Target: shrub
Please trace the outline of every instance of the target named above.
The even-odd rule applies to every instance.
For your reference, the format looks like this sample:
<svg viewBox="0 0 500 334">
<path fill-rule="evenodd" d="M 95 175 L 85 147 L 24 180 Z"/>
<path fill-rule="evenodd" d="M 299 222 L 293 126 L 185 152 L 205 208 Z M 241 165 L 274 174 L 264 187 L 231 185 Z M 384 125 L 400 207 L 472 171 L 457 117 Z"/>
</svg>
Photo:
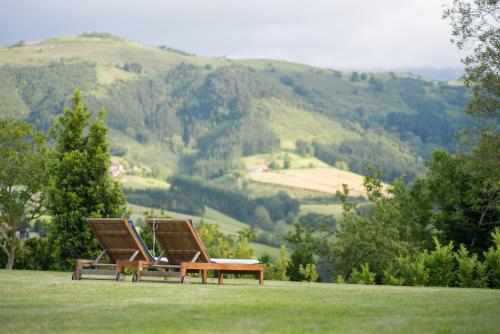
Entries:
<svg viewBox="0 0 500 334">
<path fill-rule="evenodd" d="M 197 231 L 207 250 L 210 255 L 215 258 L 249 258 L 253 256 L 253 249 L 249 244 L 249 239 L 254 237 L 253 234 L 246 230 L 239 232 L 237 237 L 231 235 L 227 235 L 222 232 L 217 224 L 209 224 L 202 220 L 197 225 Z"/>
<path fill-rule="evenodd" d="M 366 263 L 361 265 L 361 271 L 359 271 L 355 267 L 351 273 L 349 280 L 350 283 L 359 284 L 375 284 L 375 279 L 376 275 L 369 270 L 369 265 Z"/>
<path fill-rule="evenodd" d="M 478 262 L 476 265 L 476 276 L 474 280 L 474 285 L 472 286 L 479 288 L 487 288 L 489 280 L 488 275 L 488 267 L 486 263 Z"/>
<path fill-rule="evenodd" d="M 489 249 L 484 253 L 485 263 L 488 269 L 488 274 L 490 282 L 490 286 L 494 288 L 500 288 L 500 228 L 496 228 L 491 234 L 493 241 L 493 246 L 489 247 Z"/>
<path fill-rule="evenodd" d="M 434 286 L 443 286 L 447 287 L 452 285 L 454 282 L 454 261 L 453 242 L 451 242 L 447 245 L 441 245 L 438 239 L 434 236 L 435 249 L 431 252 L 430 252 L 426 258 L 426 265 L 429 271 L 429 285 Z"/>
<path fill-rule="evenodd" d="M 280 255 L 278 261 L 273 261 L 271 257 L 267 254 L 264 254 L 258 259 L 265 264 L 265 276 L 267 280 L 271 280 L 288 281 L 289 279 L 286 273 L 287 273 L 288 260 L 286 257 L 286 248 L 283 244 L 280 249 Z"/>
<path fill-rule="evenodd" d="M 390 285 L 394 285 L 399 286 L 404 285 L 405 281 L 405 279 L 399 275 L 398 268 L 396 268 L 394 264 L 391 263 L 385 271 L 384 269 L 383 276 L 383 284 Z"/>
<path fill-rule="evenodd" d="M 301 265 L 299 265 L 299 271 L 304 277 L 304 281 L 310 282 L 314 282 L 318 280 L 319 276 L 316 269 L 316 265 L 314 264 L 306 264 L 305 266 Z"/>
<path fill-rule="evenodd" d="M 429 276 L 429 272 L 425 265 L 427 254 L 427 252 L 422 252 L 413 258 L 406 256 L 400 256 L 392 263 L 388 267 L 384 272 L 384 278 L 383 280 L 384 284 L 414 286 L 423 286 L 427 284 Z"/>
<path fill-rule="evenodd" d="M 341 275 L 339 274 L 338 276 L 337 274 L 336 283 L 340 284 L 344 284 L 346 283 L 345 278 Z"/>
<path fill-rule="evenodd" d="M 47 238 L 32 238 L 24 240 L 17 239 L 16 250 L 16 261 L 14 265 L 14 269 L 35 270 L 60 270 L 62 268 L 58 260 L 58 253 L 54 243 Z M 0 253 L 0 267 L 5 266 L 6 256 L 2 253 Z"/>
<path fill-rule="evenodd" d="M 24 242 L 25 254 L 29 255 L 23 258 L 23 268 L 29 270 L 50 270 L 59 269 L 57 257 L 57 251 L 53 243 L 47 238 L 32 238 L 28 239 Z"/>
<path fill-rule="evenodd" d="M 472 287 L 475 285 L 474 276 L 475 270 L 478 263 L 477 254 L 469 254 L 469 252 L 463 244 L 461 244 L 459 249 L 455 256 L 457 263 L 457 285 L 461 287 Z"/>
<path fill-rule="evenodd" d="M 413 280 L 412 285 L 419 286 L 424 286 L 428 284 L 429 278 L 429 271 L 427 267 L 426 266 L 426 261 L 428 253 L 424 252 L 419 254 L 415 260 L 412 265 L 413 276 Z"/>
</svg>

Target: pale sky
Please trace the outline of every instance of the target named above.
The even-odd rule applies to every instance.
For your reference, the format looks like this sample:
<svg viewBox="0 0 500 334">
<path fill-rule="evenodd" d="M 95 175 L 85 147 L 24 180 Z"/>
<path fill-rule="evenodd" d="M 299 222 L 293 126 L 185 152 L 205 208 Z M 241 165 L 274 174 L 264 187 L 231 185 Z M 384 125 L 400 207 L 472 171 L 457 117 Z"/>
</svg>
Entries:
<svg viewBox="0 0 500 334">
<path fill-rule="evenodd" d="M 417 68 L 438 69 L 462 67 L 460 60 L 463 56 L 450 41 L 450 29 L 448 23 L 441 20 L 443 3 L 452 1 L 432 0 L 307 0 L 99 0 L 0 0 L 0 45 L 12 44 L 20 40 L 31 41 L 64 35 L 72 35 L 90 31 L 109 32 L 147 45 L 166 45 L 204 56 L 226 56 L 230 58 L 265 58 L 280 59 L 343 70 L 395 70 Z"/>
</svg>

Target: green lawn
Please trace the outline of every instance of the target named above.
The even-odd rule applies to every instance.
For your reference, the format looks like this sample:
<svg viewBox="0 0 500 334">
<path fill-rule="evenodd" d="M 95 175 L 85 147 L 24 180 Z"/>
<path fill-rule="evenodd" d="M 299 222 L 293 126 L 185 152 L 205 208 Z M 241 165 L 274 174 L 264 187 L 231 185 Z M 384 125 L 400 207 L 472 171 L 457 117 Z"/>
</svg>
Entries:
<svg viewBox="0 0 500 334">
<path fill-rule="evenodd" d="M 48 333 L 69 332 L 108 333 L 221 333 L 242 332 L 265 333 L 487 333 L 498 332 L 500 327 L 500 290 L 440 288 L 421 288 L 278 282 L 269 282 L 259 287 L 256 280 L 228 280 L 224 287 L 214 284 L 202 285 L 193 280 L 191 284 L 145 282 L 140 284 L 100 280 L 71 281 L 69 273 L 0 270 L 0 327 L 2 333 Z"/>
</svg>

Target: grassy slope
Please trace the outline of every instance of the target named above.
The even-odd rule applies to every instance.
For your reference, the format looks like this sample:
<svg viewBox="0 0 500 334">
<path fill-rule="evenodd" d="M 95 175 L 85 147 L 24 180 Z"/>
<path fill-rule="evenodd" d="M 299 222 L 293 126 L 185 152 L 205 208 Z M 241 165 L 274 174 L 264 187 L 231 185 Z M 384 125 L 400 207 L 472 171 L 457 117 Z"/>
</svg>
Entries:
<svg viewBox="0 0 500 334">
<path fill-rule="evenodd" d="M 274 133 L 280 138 L 282 147 L 288 149 L 294 149 L 296 141 L 300 139 L 310 142 L 312 141 L 334 143 L 338 144 L 343 140 L 356 140 L 362 137 L 353 131 L 345 128 L 342 124 L 327 117 L 321 114 L 293 107 L 275 98 L 258 100 L 254 102 L 253 108 L 263 111 L 268 115 L 269 124 Z"/>
<path fill-rule="evenodd" d="M 127 188 L 139 189 L 152 188 L 169 189 L 170 186 L 169 183 L 154 178 L 144 177 L 136 175 L 123 175 L 116 178 Z"/>
<path fill-rule="evenodd" d="M 332 215 L 336 218 L 341 218 L 342 214 L 342 205 L 340 204 L 301 204 L 301 213 L 317 213 L 327 215 Z"/>
<path fill-rule="evenodd" d="M 162 333 L 166 332 L 199 333 L 242 332 L 265 333 L 419 333 L 496 333 L 500 327 L 500 290 L 368 286 L 280 282 L 266 282 L 264 286 L 258 286 L 255 280 L 226 280 L 224 287 L 213 284 L 141 283 L 121 282 L 97 280 L 71 281 L 69 273 L 0 270 L 0 321 L 3 333 L 50 333 L 73 332 L 110 333 Z"/>
<path fill-rule="evenodd" d="M 7 64 L 29 66 L 45 64 L 63 59 L 68 62 L 85 61 L 97 64 L 99 83 L 107 84 L 117 79 L 126 80 L 136 78 L 136 74 L 120 70 L 116 65 L 122 66 L 126 63 L 139 62 L 145 71 L 165 71 L 180 63 L 191 63 L 199 66 L 210 65 L 215 68 L 223 65 L 238 64 L 249 66 L 263 70 L 273 68 L 282 70 L 299 71 L 308 71 L 313 67 L 284 61 L 258 59 L 240 60 L 232 60 L 224 58 L 209 58 L 185 55 L 121 39 L 71 36 L 63 36 L 52 39 L 29 43 L 20 47 L 0 47 L 0 66 Z"/>
</svg>

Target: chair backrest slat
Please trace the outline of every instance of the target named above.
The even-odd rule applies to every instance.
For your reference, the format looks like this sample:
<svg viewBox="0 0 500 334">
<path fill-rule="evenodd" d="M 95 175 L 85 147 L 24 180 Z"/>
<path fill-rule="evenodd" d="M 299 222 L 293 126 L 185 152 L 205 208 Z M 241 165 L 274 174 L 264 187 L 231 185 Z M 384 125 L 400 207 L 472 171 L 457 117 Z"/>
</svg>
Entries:
<svg viewBox="0 0 500 334">
<path fill-rule="evenodd" d="M 100 245 L 112 262 L 115 262 L 119 260 L 128 260 L 136 251 L 140 251 L 134 259 L 147 261 L 151 260 L 149 254 L 148 250 L 144 248 L 133 228 L 125 218 L 89 218 L 87 221 Z"/>
<path fill-rule="evenodd" d="M 168 259 L 170 264 L 179 264 L 182 262 L 190 262 L 198 252 L 200 252 L 199 256 L 195 259 L 195 262 L 210 263 L 211 260 L 202 242 L 194 228 L 190 220 L 151 219 L 149 219 L 148 224 L 154 232 L 157 241 L 165 255 Z"/>
</svg>

